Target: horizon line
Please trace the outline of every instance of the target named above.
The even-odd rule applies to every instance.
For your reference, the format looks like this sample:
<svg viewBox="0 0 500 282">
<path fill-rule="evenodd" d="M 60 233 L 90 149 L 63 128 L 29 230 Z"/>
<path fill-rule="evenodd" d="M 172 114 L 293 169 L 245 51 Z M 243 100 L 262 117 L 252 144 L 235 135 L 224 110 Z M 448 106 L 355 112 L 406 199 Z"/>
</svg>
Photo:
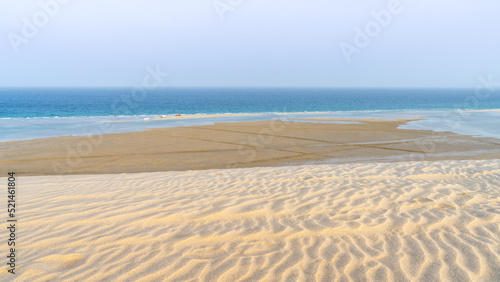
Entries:
<svg viewBox="0 0 500 282">
<path fill-rule="evenodd" d="M 333 89 L 361 89 L 363 90 L 370 89 L 374 90 L 379 89 L 395 89 L 430 90 L 442 89 L 465 90 L 475 89 L 475 87 L 415 87 L 411 86 L 405 87 L 376 86 L 377 87 L 363 86 L 359 87 L 345 86 L 163 86 L 150 89 L 152 91 L 164 89 Z M 138 86 L 0 86 L 0 90 L 3 89 L 70 89 L 131 89 Z"/>
</svg>

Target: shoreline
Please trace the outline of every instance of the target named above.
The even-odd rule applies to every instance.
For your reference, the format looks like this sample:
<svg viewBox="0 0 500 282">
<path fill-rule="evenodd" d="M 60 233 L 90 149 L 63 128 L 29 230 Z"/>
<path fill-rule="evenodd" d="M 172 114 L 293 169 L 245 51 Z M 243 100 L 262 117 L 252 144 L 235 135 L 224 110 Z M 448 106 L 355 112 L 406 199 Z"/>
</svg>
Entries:
<svg viewBox="0 0 500 282">
<path fill-rule="evenodd" d="M 267 113 L 219 114 L 208 115 L 204 114 L 174 116 L 172 115 L 161 118 L 157 116 L 120 116 L 52 118 L 0 120 L 0 130 L 4 132 L 0 137 L 0 142 L 31 140 L 52 137 L 94 135 L 120 133 L 140 132 L 156 128 L 213 125 L 215 123 L 228 123 L 266 121 L 276 119 L 288 121 L 301 121 L 305 119 L 311 122 L 334 122 L 329 120 L 334 120 L 341 124 L 346 118 L 352 122 L 373 118 L 378 119 L 412 119 L 413 121 L 403 126 L 409 129 L 417 129 L 439 131 L 450 131 L 462 135 L 476 135 L 484 137 L 491 137 L 500 139 L 500 131 L 492 120 L 500 118 L 499 111 L 464 111 L 460 112 L 444 111 L 410 111 L 406 112 L 394 111 L 309 112 Z"/>
<path fill-rule="evenodd" d="M 240 112 L 230 113 L 200 113 L 188 114 L 180 112 L 180 116 L 174 116 L 177 114 L 147 114 L 125 115 L 101 115 L 79 116 L 57 116 L 23 117 L 0 117 L 0 120 L 5 119 L 5 120 L 20 119 L 51 119 L 96 118 L 118 118 L 122 117 L 126 118 L 131 117 L 159 117 L 156 119 L 161 119 L 160 116 L 165 115 L 168 119 L 183 118 L 192 118 L 215 117 L 247 116 L 262 115 L 303 115 L 348 113 L 400 113 L 423 112 L 450 112 L 454 111 L 461 112 L 500 112 L 500 109 L 465 109 L 465 110 L 457 108 L 439 108 L 437 109 L 391 109 L 369 110 L 349 110 L 327 111 L 316 111 L 294 112 L 246 112 L 238 113 Z"/>
</svg>

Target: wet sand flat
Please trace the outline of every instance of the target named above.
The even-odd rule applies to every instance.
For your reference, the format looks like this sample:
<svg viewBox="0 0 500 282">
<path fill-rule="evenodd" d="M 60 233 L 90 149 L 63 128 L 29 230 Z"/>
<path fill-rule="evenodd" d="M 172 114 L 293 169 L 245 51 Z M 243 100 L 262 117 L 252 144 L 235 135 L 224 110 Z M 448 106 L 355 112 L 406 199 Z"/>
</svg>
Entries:
<svg viewBox="0 0 500 282">
<path fill-rule="evenodd" d="M 154 129 L 146 131 L 95 136 L 72 136 L 0 143 L 0 171 L 15 171 L 21 175 L 51 175 L 171 171 L 245 167 L 255 167 L 328 161 L 343 163 L 364 161 L 393 160 L 402 161 L 419 160 L 474 159 L 493 159 L 500 158 L 500 143 L 498 139 L 463 136 L 452 133 L 418 130 L 396 129 L 400 125 L 405 123 L 409 120 L 372 120 L 358 120 L 352 124 L 343 124 L 283 121 L 275 120 L 269 121 L 231 123 L 217 123 L 213 125 Z"/>
</svg>

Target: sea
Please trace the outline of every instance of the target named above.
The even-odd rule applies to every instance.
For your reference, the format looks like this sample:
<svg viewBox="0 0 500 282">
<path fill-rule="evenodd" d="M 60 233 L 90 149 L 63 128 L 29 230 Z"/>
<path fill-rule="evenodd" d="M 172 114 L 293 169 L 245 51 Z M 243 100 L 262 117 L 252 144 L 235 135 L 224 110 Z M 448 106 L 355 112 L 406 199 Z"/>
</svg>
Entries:
<svg viewBox="0 0 500 282">
<path fill-rule="evenodd" d="M 148 130 L 152 128 L 203 125 L 212 124 L 216 122 L 232 122 L 277 119 L 296 121 L 309 117 L 362 119 L 369 118 L 409 118 L 418 119 L 400 127 L 411 129 L 426 129 L 438 131 L 449 131 L 469 135 L 500 138 L 500 90 L 484 89 L 478 92 L 474 89 L 394 89 L 286 88 L 165 88 L 149 90 L 136 88 L 2 88 L 0 92 L 0 142 L 61 136 L 94 135 Z M 189 116 L 193 118 L 176 118 L 162 119 L 158 117 L 176 115 Z"/>
</svg>

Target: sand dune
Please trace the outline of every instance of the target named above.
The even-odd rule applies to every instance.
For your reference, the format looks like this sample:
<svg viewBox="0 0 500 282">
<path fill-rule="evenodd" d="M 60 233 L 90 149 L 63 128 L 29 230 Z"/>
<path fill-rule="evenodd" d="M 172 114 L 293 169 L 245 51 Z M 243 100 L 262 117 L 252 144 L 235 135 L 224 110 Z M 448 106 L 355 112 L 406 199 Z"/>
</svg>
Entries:
<svg viewBox="0 0 500 282">
<path fill-rule="evenodd" d="M 482 161 L 455 161 L 322 165 L 105 175 L 19 177 L 19 273 L 15 278 L 20 281 L 315 281 L 500 281 L 500 160 Z M 3 269 L 0 275 L 0 280 L 5 281 L 13 278 Z"/>
</svg>

